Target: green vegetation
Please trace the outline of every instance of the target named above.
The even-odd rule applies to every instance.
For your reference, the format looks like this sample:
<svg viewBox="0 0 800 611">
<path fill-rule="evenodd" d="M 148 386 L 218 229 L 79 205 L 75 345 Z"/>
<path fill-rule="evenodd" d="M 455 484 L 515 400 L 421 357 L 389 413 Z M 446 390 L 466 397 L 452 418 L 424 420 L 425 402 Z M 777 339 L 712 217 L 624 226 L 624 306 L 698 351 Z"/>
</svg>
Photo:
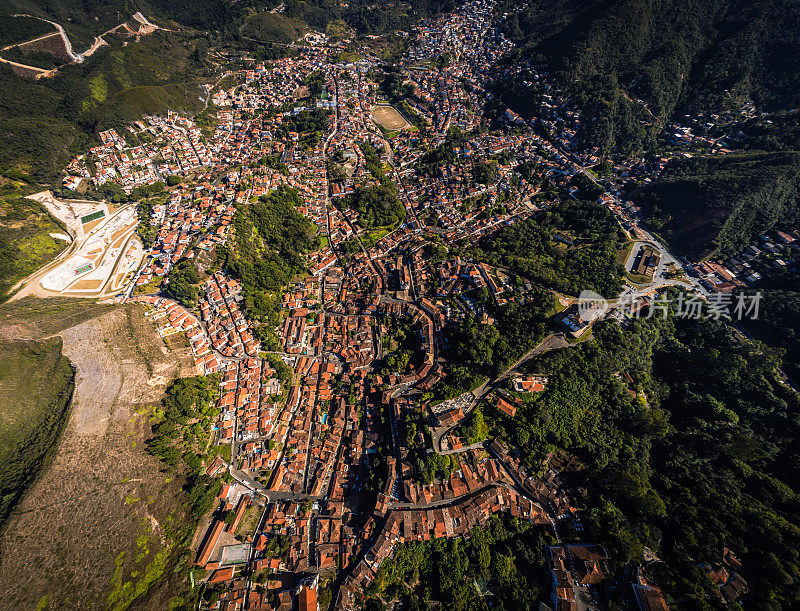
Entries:
<svg viewBox="0 0 800 611">
<path fill-rule="evenodd" d="M 380 82 L 380 88 L 393 104 L 399 103 L 413 95 L 413 86 L 405 81 L 404 77 L 397 67 L 393 66 L 388 66 Z"/>
<path fill-rule="evenodd" d="M 111 311 L 118 306 L 110 304 L 101 304 L 93 299 L 54 297 L 44 298 L 26 297 L 19 300 L 0 305 L 0 322 L 11 325 L 22 325 L 27 330 L 31 337 L 40 338 L 55 335 L 61 331 Z"/>
<path fill-rule="evenodd" d="M 800 116 L 795 112 L 784 113 L 771 113 L 768 117 L 760 116 L 750 120 L 741 125 L 741 130 L 748 138 L 740 145 L 746 149 L 767 151 L 780 150 L 797 150 L 800 142 Z"/>
<path fill-rule="evenodd" d="M 115 561 L 115 570 L 112 580 L 113 589 L 107 598 L 108 608 L 118 611 L 123 611 L 130 607 L 132 603 L 147 593 L 150 587 L 162 579 L 166 570 L 174 544 L 170 544 L 158 550 L 153 556 L 152 560 L 143 568 L 132 573 L 131 577 L 140 577 L 135 584 L 131 580 L 123 582 L 123 569 L 125 562 L 125 552 L 120 552 Z M 136 565 L 149 555 L 149 550 L 144 550 L 142 557 L 137 560 Z"/>
<path fill-rule="evenodd" d="M 742 321 L 742 325 L 759 339 L 771 346 L 786 351 L 783 357 L 785 371 L 796 381 L 800 378 L 800 289 L 800 273 L 795 270 L 767 278 L 760 283 L 758 289 L 762 295 L 759 311 L 759 316 L 756 320 L 748 318 Z"/>
<path fill-rule="evenodd" d="M 82 51 L 91 44 L 95 36 L 131 18 L 134 12 L 140 10 L 152 21 L 161 25 L 173 20 L 191 28 L 211 30 L 215 37 L 233 38 L 236 30 L 235 21 L 242 12 L 235 4 L 225 0 L 211 0 L 201 3 L 191 2 L 187 0 L 150 0 L 133 6 L 124 0 L 108 0 L 103 3 L 100 11 L 97 4 L 87 3 L 80 0 L 60 0 L 56 3 L 45 0 L 8 0 L 8 13 L 28 13 L 54 20 L 63 25 L 69 35 L 76 52 Z"/>
<path fill-rule="evenodd" d="M 304 80 L 304 85 L 309 88 L 309 96 L 312 100 L 316 100 L 320 98 L 323 92 L 325 85 L 325 73 L 321 70 L 316 70 L 308 75 Z"/>
<path fill-rule="evenodd" d="M 548 584 L 544 546 L 548 541 L 542 530 L 515 518 L 504 519 L 494 516 L 486 526 L 473 528 L 468 539 L 437 539 L 400 545 L 392 557 L 382 563 L 376 578 L 367 591 L 367 610 L 379 595 L 384 600 L 400 598 L 406 608 L 423 609 L 422 601 L 439 601 L 445 608 L 457 610 L 512 609 L 535 609 L 539 601 L 548 602 Z M 479 587 L 492 593 L 488 598 L 482 598 Z"/>
<path fill-rule="evenodd" d="M 197 285 L 201 282 L 201 277 L 194 263 L 189 260 L 182 260 L 171 269 L 167 277 L 168 281 L 164 288 L 164 293 L 169 297 L 175 300 L 190 309 L 194 308 L 196 304 L 198 296 L 198 292 Z"/>
<path fill-rule="evenodd" d="M 396 188 L 393 184 L 387 182 L 380 185 L 357 188 L 355 192 L 346 198 L 347 206 L 358 212 L 361 226 L 368 229 L 378 227 L 394 227 L 405 220 L 406 216 L 405 208 L 397 197 Z"/>
<path fill-rule="evenodd" d="M 537 290 L 531 295 L 532 301 L 525 304 L 510 303 L 498 308 L 492 308 L 488 291 L 484 290 L 478 299 L 483 307 L 492 311 L 495 318 L 494 324 L 484 324 L 471 316 L 445 327 L 444 332 L 445 355 L 447 359 L 444 380 L 435 387 L 437 398 L 453 397 L 476 388 L 488 378 L 497 376 L 538 343 L 546 333 L 546 321 L 555 304 L 550 292 Z"/>
<path fill-rule="evenodd" d="M 66 247 L 66 242 L 51 237 L 49 233 L 66 233 L 66 228 L 54 218 L 36 201 L 22 197 L 11 196 L 0 198 L 0 301 L 6 300 L 10 288 L 51 260 Z"/>
<path fill-rule="evenodd" d="M 434 176 L 438 175 L 441 167 L 445 165 L 454 163 L 460 158 L 457 149 L 467 143 L 468 135 L 456 127 L 451 127 L 448 131 L 444 143 L 437 147 L 433 148 L 428 151 L 420 158 L 417 168 L 417 172 L 424 176 Z"/>
<path fill-rule="evenodd" d="M 329 110 L 319 108 L 315 108 L 310 110 L 306 109 L 302 110 L 296 114 L 292 114 L 288 116 L 277 131 L 277 137 L 287 139 L 289 131 L 294 131 L 300 134 L 312 132 L 327 132 L 329 121 L 331 114 Z"/>
<path fill-rule="evenodd" d="M 307 28 L 302 22 L 279 13 L 264 11 L 255 14 L 247 19 L 242 29 L 243 36 L 249 37 L 261 42 L 265 42 L 285 44 L 294 42 L 305 34 Z"/>
<path fill-rule="evenodd" d="M 270 364 L 275 371 L 275 377 L 282 382 L 287 383 L 292 380 L 293 371 L 281 358 L 273 354 L 267 354 L 265 358 Z"/>
<path fill-rule="evenodd" d="M 401 4 L 388 0 L 380 0 L 376 2 L 369 2 L 365 0 L 354 0 L 345 4 L 337 5 L 321 0 L 287 0 L 284 4 L 284 14 L 289 17 L 300 19 L 314 28 L 325 31 L 329 25 L 337 26 L 328 34 L 343 30 L 343 26 L 352 28 L 362 34 L 377 34 L 409 29 L 418 19 L 436 14 L 453 6 L 451 0 L 414 0 L 408 3 Z"/>
<path fill-rule="evenodd" d="M 422 352 L 422 328 L 420 323 L 414 324 L 410 317 L 406 316 L 402 318 L 389 317 L 384 321 L 388 328 L 381 336 L 384 353 L 383 363 L 379 371 L 386 373 L 393 373 L 404 374 L 407 369 Z"/>
<path fill-rule="evenodd" d="M 0 13 L 0 46 L 5 46 L 9 44 L 30 40 L 54 31 L 53 26 L 43 21 L 28 17 L 14 17 L 10 14 Z"/>
<path fill-rule="evenodd" d="M 15 62 L 30 66 L 41 68 L 48 70 L 56 68 L 66 63 L 64 58 L 59 57 L 57 58 L 52 54 L 48 52 L 40 50 L 32 50 L 27 47 L 12 47 L 12 48 L 2 52 L 3 58 Z"/>
<path fill-rule="evenodd" d="M 716 560 L 725 544 L 742 556 L 754 602 L 770 600 L 786 609 L 798 605 L 798 591 L 794 584 L 800 575 L 800 516 L 797 492 L 800 480 L 796 455 L 800 433 L 797 397 L 776 382 L 777 356 L 762 345 L 739 341 L 723 324 L 711 320 L 663 319 L 659 314 L 646 321 L 634 321 L 627 329 L 610 322 L 595 327 L 593 340 L 574 348 L 547 353 L 531 364 L 531 371 L 546 372 L 551 380 L 546 389 L 519 409 L 513 423 L 503 416 L 493 423 L 493 432 L 513 442 L 525 462 L 537 469 L 548 452 L 561 448 L 577 456 L 581 465 L 574 501 L 587 512 L 589 536 L 606 542 L 616 563 L 640 559 L 644 545 L 652 548 L 667 564 L 660 585 L 675 599 L 686 596 L 714 604 L 707 577 L 697 570 L 697 563 Z M 620 373 L 628 374 L 632 381 L 624 382 Z"/>
<path fill-rule="evenodd" d="M 230 248 L 219 248 L 220 254 L 225 257 L 227 269 L 242 281 L 244 300 L 243 305 L 249 317 L 259 323 L 255 331 L 265 348 L 272 349 L 277 346 L 277 340 L 271 330 L 278 320 L 279 292 L 294 275 L 302 273 L 307 269 L 304 258 L 305 254 L 318 248 L 319 240 L 315 233 L 315 226 L 296 209 L 304 204 L 302 198 L 296 189 L 281 185 L 278 189 L 254 202 L 240 206 L 234 216 L 235 244 Z"/>
<path fill-rule="evenodd" d="M 0 364 L 0 461 L 0 530 L 20 499 L 52 456 L 68 416 L 74 385 L 74 372 L 67 358 L 62 355 L 60 337 L 37 341 L 0 341 L 3 358 Z"/>
<path fill-rule="evenodd" d="M 218 392 L 218 376 L 198 376 L 198 377 L 178 379 L 167 388 L 158 417 L 159 421 L 153 426 L 153 436 L 147 443 L 148 451 L 159 458 L 169 467 L 185 476 L 186 502 L 195 523 L 212 508 L 213 501 L 220 489 L 221 482 L 211 480 L 206 474 L 203 466 L 210 430 L 219 413 L 215 405 Z"/>
<path fill-rule="evenodd" d="M 640 198 L 649 210 L 650 221 L 664 236 L 677 251 L 693 259 L 700 259 L 712 254 L 723 257 L 735 255 L 748 246 L 756 236 L 770 229 L 777 223 L 791 224 L 800 220 L 800 207 L 798 203 L 798 188 L 800 184 L 800 152 L 754 152 L 733 154 L 720 157 L 706 157 L 672 160 L 657 181 L 643 188 Z"/>
<path fill-rule="evenodd" d="M 0 88 L 4 93 L 0 102 L 0 165 L 26 170 L 41 182 L 54 182 L 59 173 L 74 155 L 85 151 L 95 138 L 98 131 L 112 127 L 119 128 L 144 114 L 165 112 L 167 108 L 192 114 L 201 108 L 198 85 L 212 70 L 204 58 L 207 39 L 195 35 L 172 32 L 157 32 L 122 46 L 118 44 L 102 47 L 83 63 L 65 66 L 52 78 L 35 80 L 18 76 L 5 65 L 0 65 Z"/>
<path fill-rule="evenodd" d="M 473 165 L 472 172 L 472 179 L 477 183 L 484 185 L 489 185 L 494 182 L 497 174 L 497 162 L 494 161 L 480 160 Z"/>
<path fill-rule="evenodd" d="M 494 266 L 509 268 L 522 275 L 567 294 L 578 295 L 583 289 L 591 289 L 607 297 L 615 297 L 621 290 L 624 271 L 617 258 L 617 251 L 622 247 L 623 235 L 614 216 L 605 208 L 594 202 L 562 202 L 546 210 L 535 217 L 502 229 L 480 243 L 473 256 Z M 556 234 L 574 241 L 571 247 L 555 239 Z"/>
<path fill-rule="evenodd" d="M 364 155 L 364 159 L 365 167 L 372 176 L 383 184 L 388 182 L 383 170 L 383 164 L 377 151 L 369 142 L 359 142 L 358 145 Z"/>
<path fill-rule="evenodd" d="M 557 0 L 553 2 L 527 2 L 522 11 L 511 11 L 503 26 L 506 33 L 522 46 L 520 54 L 546 67 L 585 110 L 583 135 L 589 145 L 598 145 L 605 153 L 615 147 L 625 154 L 653 144 L 656 132 L 676 111 L 719 110 L 738 107 L 744 100 L 753 99 L 758 107 L 770 110 L 796 108 L 800 102 L 800 75 L 789 59 L 800 52 L 800 20 L 795 6 L 786 0 L 755 4 L 746 0 L 671 0 L 655 3 L 644 0 L 613 0 L 601 3 L 588 3 L 577 0 Z M 525 76 L 497 88 L 506 102 L 525 112 L 536 111 L 540 97 L 523 84 Z M 500 12 L 519 6 L 509 0 Z M 510 63 L 519 61 L 520 56 L 508 58 Z"/>
</svg>

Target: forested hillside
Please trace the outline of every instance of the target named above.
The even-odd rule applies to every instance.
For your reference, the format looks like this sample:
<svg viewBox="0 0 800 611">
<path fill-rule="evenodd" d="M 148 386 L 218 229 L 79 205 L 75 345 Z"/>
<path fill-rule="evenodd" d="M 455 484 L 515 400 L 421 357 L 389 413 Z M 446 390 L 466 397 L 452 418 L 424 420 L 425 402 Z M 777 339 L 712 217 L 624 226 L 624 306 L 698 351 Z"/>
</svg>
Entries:
<svg viewBox="0 0 800 611">
<path fill-rule="evenodd" d="M 419 19 L 452 8 L 453 0 L 414 0 L 402 3 L 385 0 L 372 1 L 356 0 L 346 3 L 333 3 L 323 0 L 289 0 L 283 3 L 276 0 L 211 0 L 200 2 L 189 0 L 57 0 L 7 0 L 8 8 L 0 8 L 0 35 L 6 27 L 20 29 L 17 23 L 3 24 L 3 16 L 18 13 L 24 13 L 53 20 L 62 24 L 73 40 L 73 44 L 79 51 L 90 45 L 95 36 L 131 18 L 139 10 L 148 18 L 159 25 L 177 25 L 207 31 L 229 41 L 238 39 L 240 29 L 249 12 L 274 9 L 280 5 L 284 6 L 283 12 L 287 17 L 301 20 L 312 27 L 324 31 L 330 22 L 341 20 L 358 33 L 375 34 L 408 28 Z"/>
<path fill-rule="evenodd" d="M 413 0 L 409 2 L 397 3 L 390 0 L 380 0 L 376 3 L 365 0 L 352 0 L 347 3 L 333 3 L 326 0 L 288 0 L 284 3 L 286 15 L 300 19 L 316 29 L 326 29 L 330 22 L 340 19 L 358 33 L 369 34 L 381 34 L 400 29 L 407 29 L 420 18 L 427 17 L 443 11 L 450 10 L 456 4 L 451 0 Z"/>
<path fill-rule="evenodd" d="M 303 205 L 303 200 L 297 189 L 281 185 L 279 188 L 251 203 L 240 205 L 234 218 L 235 241 L 232 247 L 220 247 L 226 270 L 241 280 L 244 294 L 244 309 L 250 318 L 258 323 L 255 332 L 262 344 L 273 350 L 276 340 L 272 327 L 277 324 L 281 290 L 293 276 L 306 271 L 305 254 L 318 248 L 320 243 L 313 224 L 296 210 Z"/>
<path fill-rule="evenodd" d="M 0 166 L 10 167 L 29 173 L 40 182 L 52 182 L 74 154 L 85 151 L 98 130 L 121 126 L 145 113 L 164 113 L 168 108 L 192 112 L 202 108 L 199 85 L 211 71 L 204 54 L 209 44 L 204 36 L 163 32 L 157 32 L 122 46 L 121 41 L 110 47 L 102 47 L 84 63 L 66 66 L 53 78 L 34 80 L 16 75 L 5 65 L 0 65 L 0 135 Z"/>
<path fill-rule="evenodd" d="M 555 205 L 536 217 L 504 228 L 480 242 L 471 254 L 475 259 L 484 261 L 494 266 L 509 268 L 548 287 L 570 295 L 578 295 L 583 289 L 591 289 L 609 297 L 616 295 L 622 290 L 623 269 L 618 260 L 618 251 L 623 245 L 622 233 L 617 222 L 608 210 L 592 202 L 572 202 Z"/>
<path fill-rule="evenodd" d="M 776 354 L 758 344 L 742 343 L 720 322 L 682 319 L 665 320 L 658 316 L 626 328 L 610 322 L 596 328 L 594 340 L 577 348 L 551 352 L 531 364 L 531 371 L 548 373 L 550 381 L 546 392 L 527 398 L 514 419 L 489 410 L 490 436 L 499 435 L 515 445 L 526 462 L 534 465 L 558 447 L 579 458 L 578 472 L 571 475 L 586 513 L 590 535 L 606 542 L 616 563 L 640 558 L 646 545 L 666 563 L 658 576 L 658 583 L 673 600 L 683 599 L 683 608 L 703 608 L 699 600 L 712 601 L 709 578 L 698 565 L 716 559 L 725 545 L 743 555 L 753 602 L 770 600 L 784 608 L 795 608 L 799 601 L 795 584 L 800 575 L 798 494 L 800 475 L 795 457 L 798 447 L 797 397 L 775 381 Z M 631 382 L 624 383 L 619 374 L 629 374 Z"/>
<path fill-rule="evenodd" d="M 800 53 L 800 5 L 789 0 L 772 0 L 754 3 L 747 0 L 591 0 L 531 0 L 519 11 L 511 1 L 503 8 L 510 13 L 503 26 L 507 34 L 523 47 L 511 63 L 527 57 L 554 75 L 557 81 L 583 105 L 589 120 L 585 122 L 587 141 L 609 151 L 616 144 L 622 152 L 635 152 L 674 111 L 732 108 L 751 98 L 759 109 L 770 110 L 797 107 L 800 103 L 800 74 L 796 59 Z M 517 91 L 516 104 L 525 100 Z M 508 97 L 515 98 L 513 89 L 507 89 Z"/>
<path fill-rule="evenodd" d="M 762 294 L 761 315 L 756 319 L 743 320 L 742 324 L 752 335 L 768 344 L 784 350 L 784 370 L 795 382 L 800 379 L 800 270 L 794 269 L 769 277 L 760 283 L 758 289 Z"/>
<path fill-rule="evenodd" d="M 676 251 L 694 260 L 713 254 L 724 257 L 735 255 L 746 247 L 755 236 L 768 230 L 777 223 L 792 224 L 800 218 L 800 152 L 756 152 L 714 157 L 679 159 L 671 161 L 659 179 L 641 190 L 640 197 L 648 211 L 651 224 L 662 233 Z"/>
<path fill-rule="evenodd" d="M 4 7 L 0 9 L 0 15 L 21 13 L 52 20 L 62 25 L 69 35 L 76 52 L 82 51 L 90 45 L 96 36 L 132 18 L 138 10 L 159 26 L 178 24 L 199 30 L 217 31 L 231 35 L 236 28 L 236 21 L 241 14 L 242 9 L 230 0 L 208 0 L 200 3 L 188 0 L 7 0 Z M 47 31 L 54 30 L 49 25 Z"/>
</svg>

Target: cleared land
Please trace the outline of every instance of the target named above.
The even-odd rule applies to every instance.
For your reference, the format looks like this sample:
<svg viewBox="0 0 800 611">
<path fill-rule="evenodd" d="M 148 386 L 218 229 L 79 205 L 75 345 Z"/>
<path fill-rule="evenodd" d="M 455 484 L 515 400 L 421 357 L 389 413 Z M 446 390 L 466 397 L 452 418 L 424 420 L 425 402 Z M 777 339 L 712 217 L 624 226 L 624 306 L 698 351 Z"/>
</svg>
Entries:
<svg viewBox="0 0 800 611">
<path fill-rule="evenodd" d="M 182 590 L 172 570 L 178 560 L 178 540 L 184 536 L 185 514 L 171 477 L 161 472 L 161 463 L 145 451 L 145 441 L 150 435 L 150 416 L 170 379 L 195 372 L 187 350 L 168 351 L 138 306 L 101 306 L 86 300 L 30 298 L 0 307 L 0 336 L 40 338 L 44 334 L 59 333 L 52 342 L 63 343 L 63 353 L 76 368 L 73 406 L 49 468 L 45 468 L 12 514 L 0 539 L 0 570 L 8 578 L 1 609 L 34 609 L 47 603 L 50 609 L 83 608 L 126 608 L 134 600 L 143 608 L 169 608 L 168 600 Z M 18 388 L 28 373 L 16 367 L 11 370 Z"/>
<path fill-rule="evenodd" d="M 372 119 L 381 126 L 391 131 L 399 130 L 411 127 L 411 125 L 393 106 L 385 105 L 379 105 L 372 108 Z"/>
<path fill-rule="evenodd" d="M 67 296 L 101 296 L 104 288 L 118 290 L 124 278 L 135 270 L 141 260 L 143 252 L 134 236 L 138 221 L 134 205 L 123 206 L 111 212 L 105 203 L 56 200 L 49 191 L 31 196 L 43 205 L 76 236 L 74 242 L 64 257 L 29 277 L 13 298 L 18 299 L 28 295 L 46 296 L 60 294 Z M 122 278 L 116 277 L 119 273 L 123 273 Z"/>
</svg>

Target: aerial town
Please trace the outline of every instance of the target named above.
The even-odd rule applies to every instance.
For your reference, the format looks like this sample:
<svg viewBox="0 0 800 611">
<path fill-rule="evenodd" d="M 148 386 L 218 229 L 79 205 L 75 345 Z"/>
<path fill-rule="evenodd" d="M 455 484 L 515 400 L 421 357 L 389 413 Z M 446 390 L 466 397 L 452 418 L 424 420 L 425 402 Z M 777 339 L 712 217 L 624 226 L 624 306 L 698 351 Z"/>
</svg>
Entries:
<svg viewBox="0 0 800 611">
<path fill-rule="evenodd" d="M 120 266 L 107 290 L 117 301 L 142 305 L 161 337 L 185 336 L 199 374 L 213 377 L 217 388 L 211 454 L 204 467 L 209 478 L 224 481 L 196 551 L 197 576 L 215 596 L 204 599 L 202 609 L 320 609 L 323 588 L 336 609 L 358 609 L 383 564 L 402 543 L 464 537 L 496 516 L 511 516 L 546 529 L 556 543 L 544 550 L 552 578 L 551 609 L 596 609 L 597 587 L 609 578 L 608 554 L 601 541 L 561 542 L 561 528 L 581 521 L 554 458 L 534 473 L 501 440 L 471 443 L 463 426 L 477 406 L 486 403 L 512 420 L 522 404 L 518 396 L 544 391 L 548 375 L 506 371 L 508 387 L 496 383 L 438 402 L 432 397 L 445 376 L 443 329 L 454 320 L 488 316 L 473 290 L 483 290 L 497 306 L 541 299 L 537 288 L 509 270 L 448 253 L 451 246 L 475 244 L 490 234 L 543 212 L 580 173 L 601 190 L 597 201 L 612 212 L 625 236 L 635 242 L 626 269 L 640 281 L 626 286 L 628 294 L 645 298 L 676 283 L 706 296 L 754 283 L 766 267 L 786 265 L 786 255 L 797 257 L 800 234 L 794 226 L 768 232 L 734 258 L 691 265 L 672 256 L 658 238 L 639 226 L 640 210 L 625 197 L 627 182 L 655 179 L 669 159 L 612 161 L 612 172 L 600 179 L 585 168 L 597 162 L 597 151 L 579 151 L 572 145 L 582 114 L 549 85 L 546 73 L 534 76 L 544 95 L 543 132 L 511 110 L 501 108 L 491 123 L 483 111 L 497 100 L 487 87 L 490 68 L 512 45 L 492 23 L 492 0 L 474 0 L 404 33 L 408 48 L 394 68 L 396 91 L 385 90 L 382 61 L 367 48 L 342 60 L 343 43 L 316 36 L 292 56 L 268 61 L 249 60 L 247 69 L 228 73 L 209 99 L 217 110 L 215 126 L 207 134 L 191 119 L 175 113 L 142 118 L 125 129 L 103 131 L 101 144 L 70 163 L 64 188 L 115 183 L 127 193 L 162 181 L 170 186 L 165 202 L 136 212 L 152 234 L 138 265 Z M 252 318 L 241 278 L 223 272 L 218 253 L 237 248 L 237 211 L 244 205 L 290 189 L 301 198 L 297 211 L 310 222 L 318 245 L 304 254 L 305 274 L 295 274 L 280 294 L 273 326 Z M 735 554 L 729 550 L 709 571 L 723 599 L 733 601 L 748 589 Z M 578 340 L 592 324 L 574 312 L 575 295 L 553 294 L 563 321 L 546 350 Z M 205 273 L 193 303 L 182 303 L 163 291 L 175 269 L 188 259 Z M 97 266 L 82 252 L 41 285 L 48 291 L 75 291 Z M 725 155 L 725 143 L 676 124 L 668 127 L 675 155 L 703 146 Z M 640 575 L 630 587 L 640 609 L 667 609 L 661 591 Z M 377 213 L 366 197 L 379 197 L 391 184 L 397 204 Z M 551 188 L 517 177 L 515 167 L 529 163 Z M 429 478 L 423 466 L 431 459 L 448 464 Z M 125 249 L 121 237 L 113 256 L 123 256 Z M 555 236 L 566 247 L 570 236 Z M 365 205 L 350 205 L 356 195 Z M 98 222 L 91 213 L 82 222 Z"/>
</svg>

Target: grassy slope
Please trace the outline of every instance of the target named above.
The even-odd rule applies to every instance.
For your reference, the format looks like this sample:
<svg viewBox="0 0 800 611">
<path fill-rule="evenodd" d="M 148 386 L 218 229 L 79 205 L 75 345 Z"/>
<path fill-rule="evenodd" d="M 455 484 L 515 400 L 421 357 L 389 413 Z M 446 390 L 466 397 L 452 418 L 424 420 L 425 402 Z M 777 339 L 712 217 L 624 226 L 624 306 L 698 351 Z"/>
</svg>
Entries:
<svg viewBox="0 0 800 611">
<path fill-rule="evenodd" d="M 0 564 L 12 585 L 5 594 L 10 608 L 81 608 L 167 608 L 188 590 L 188 572 L 192 557 L 186 548 L 195 528 L 182 507 L 181 478 L 161 471 L 161 463 L 146 452 L 144 441 L 151 436 L 152 412 L 163 386 L 143 384 L 153 370 L 171 377 L 185 371 L 186 362 L 176 370 L 179 354 L 163 355 L 159 340 L 140 308 L 101 305 L 85 299 L 26 299 L 0 306 L 0 338 L 14 335 L 36 338 L 28 341 L 0 341 L 3 358 L 0 364 L 0 485 L 2 490 L 0 525 L 6 524 L 0 540 Z M 67 330 L 64 342 L 76 340 L 71 328 L 89 321 L 90 326 L 77 333 L 96 356 L 80 356 L 85 367 L 114 372 L 108 361 L 124 364 L 124 383 L 113 409 L 136 409 L 139 414 L 112 424 L 101 437 L 86 436 L 71 427 L 60 435 L 68 418 L 74 375 L 68 359 L 62 356 L 62 338 L 40 339 Z M 19 499 L 25 488 L 31 488 L 23 500 Z M 128 405 L 130 400 L 147 402 Z"/>
<path fill-rule="evenodd" d="M 298 39 L 307 31 L 307 27 L 301 21 L 279 14 L 268 12 L 260 12 L 248 18 L 242 30 L 242 34 L 263 42 L 284 43 L 290 43 Z"/>
<path fill-rule="evenodd" d="M 0 455 L 0 529 L 17 502 L 34 480 L 41 469 L 51 457 L 68 414 L 74 383 L 74 373 L 68 359 L 61 354 L 61 339 L 54 338 L 38 341 L 0 341 L 0 350 L 4 356 L 0 364 Z"/>
<path fill-rule="evenodd" d="M 64 233 L 65 229 L 36 201 L 13 196 L 0 199 L 0 302 L 5 299 L 10 288 L 19 281 L 32 273 L 52 259 L 66 247 L 66 242 L 51 237 L 50 233 Z"/>
</svg>

